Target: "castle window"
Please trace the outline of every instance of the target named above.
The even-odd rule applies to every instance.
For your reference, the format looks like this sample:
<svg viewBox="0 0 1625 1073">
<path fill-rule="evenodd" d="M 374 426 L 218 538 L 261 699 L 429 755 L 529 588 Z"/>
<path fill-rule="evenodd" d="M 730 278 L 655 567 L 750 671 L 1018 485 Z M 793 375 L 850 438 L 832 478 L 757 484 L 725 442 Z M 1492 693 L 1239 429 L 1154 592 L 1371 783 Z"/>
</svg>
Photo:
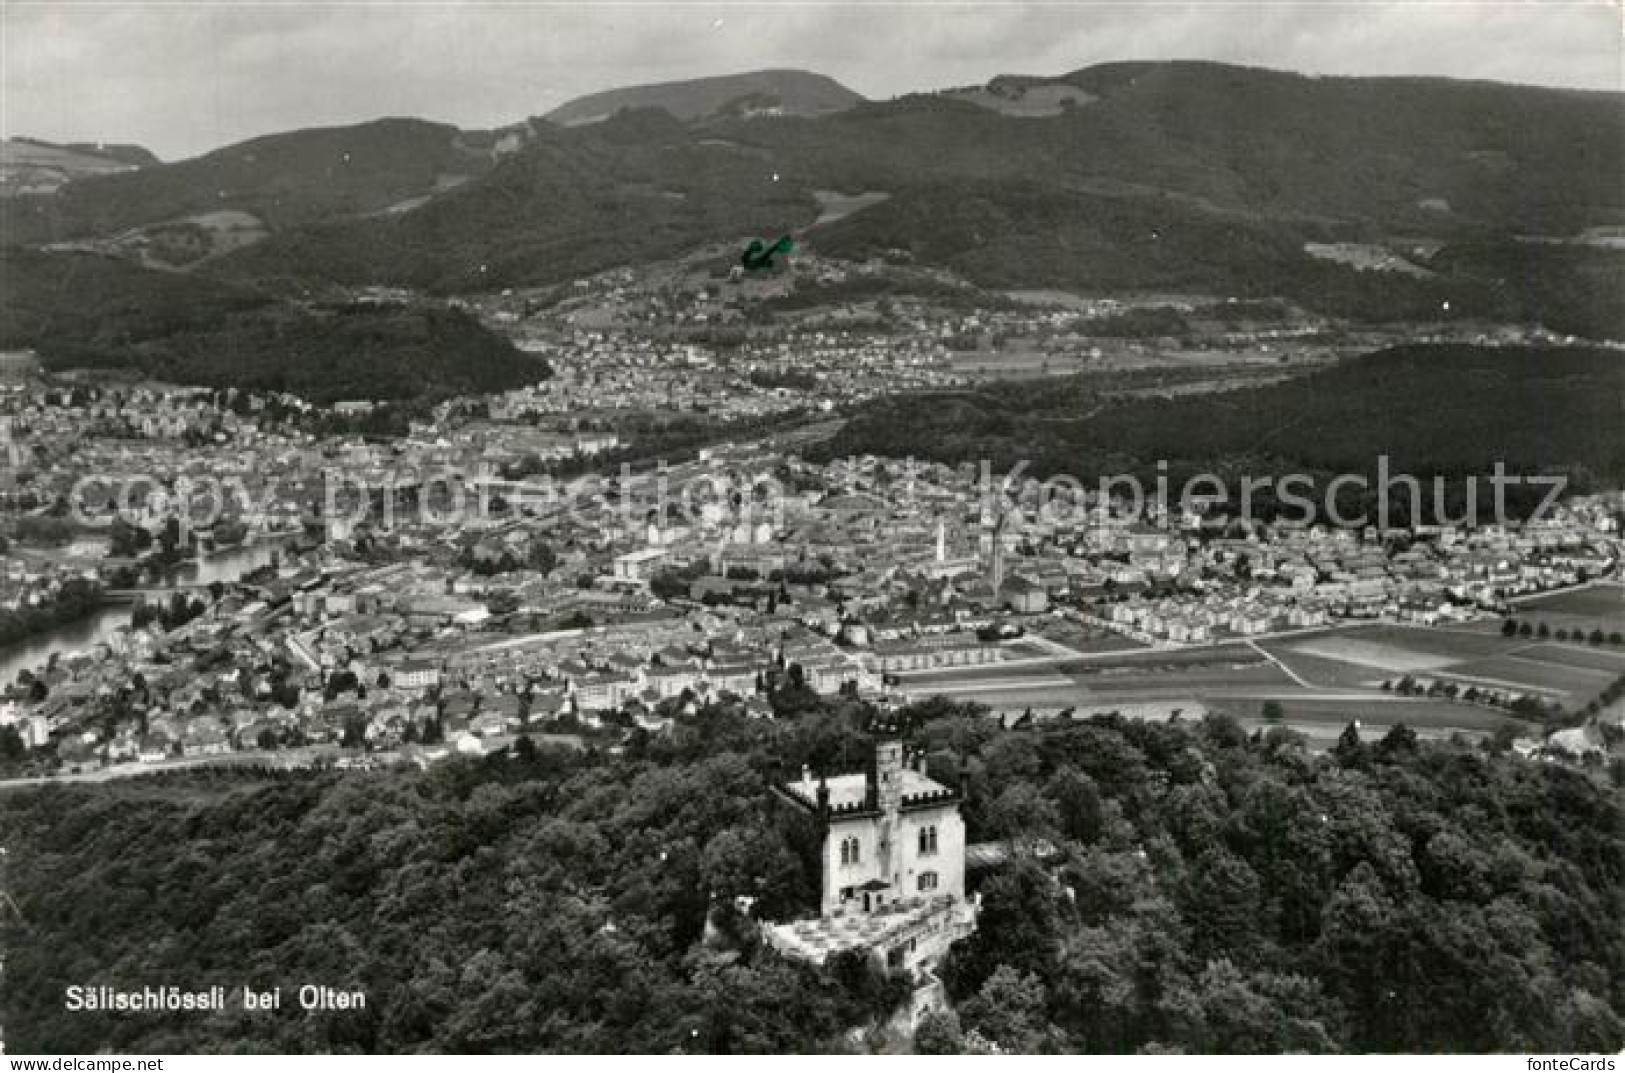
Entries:
<svg viewBox="0 0 1625 1073">
<path fill-rule="evenodd" d="M 840 846 L 841 863 L 843 866 L 850 863 L 850 840 L 842 839 Z"/>
<path fill-rule="evenodd" d="M 860 851 L 861 845 L 857 838 L 851 839 L 851 862 L 856 865 L 860 860 Z"/>
<path fill-rule="evenodd" d="M 924 891 L 935 890 L 938 885 L 938 875 L 934 872 L 926 872 L 919 875 L 917 885 L 919 891 Z"/>
<path fill-rule="evenodd" d="M 919 855 L 928 855 L 936 853 L 938 845 L 937 836 L 937 828 L 934 826 L 920 828 L 918 832 Z"/>
<path fill-rule="evenodd" d="M 933 854 L 937 852 L 938 846 L 938 834 L 936 826 L 929 827 L 929 852 Z"/>
</svg>

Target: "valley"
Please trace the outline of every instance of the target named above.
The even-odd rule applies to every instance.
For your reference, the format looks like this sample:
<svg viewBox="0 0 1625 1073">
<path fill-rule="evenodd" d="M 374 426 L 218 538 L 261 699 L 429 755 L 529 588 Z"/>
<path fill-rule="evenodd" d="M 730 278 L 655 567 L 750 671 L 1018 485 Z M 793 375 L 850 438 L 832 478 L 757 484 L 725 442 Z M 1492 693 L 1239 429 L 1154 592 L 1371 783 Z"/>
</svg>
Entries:
<svg viewBox="0 0 1625 1073">
<path fill-rule="evenodd" d="M 1421 32 L 1483 13 L 1451 4 L 1295 19 L 1287 3 L 1213 23 L 1223 5 L 1136 8 L 1131 31 L 1081 41 L 1064 26 L 1114 23 L 1113 4 L 925 10 L 912 5 L 278 4 L 270 7 L 109 4 L 0 15 L 31 32 L 7 106 L 58 131 L 58 67 L 103 86 L 89 59 L 129 75 L 130 100 L 75 99 L 75 123 L 111 114 L 204 151 L 165 161 L 130 143 L 0 141 L 0 628 L 0 939 L 7 1052 L 415 1054 L 700 1053 L 1294 1055 L 1618 1053 L 1625 1031 L 1617 891 L 1625 871 L 1625 94 L 1443 77 L 1306 74 L 1203 60 L 1099 61 L 1154 23 L 1203 54 L 1342 45 L 1338 69 L 1402 70 L 1419 48 L 1454 59 L 1527 17 L 1516 4 L 1442 40 Z M 1579 56 L 1532 33 L 1469 70 L 1519 71 L 1523 48 Z M 834 61 L 861 91 L 787 62 Z M 106 50 L 75 27 L 117 27 Z"/>
</svg>

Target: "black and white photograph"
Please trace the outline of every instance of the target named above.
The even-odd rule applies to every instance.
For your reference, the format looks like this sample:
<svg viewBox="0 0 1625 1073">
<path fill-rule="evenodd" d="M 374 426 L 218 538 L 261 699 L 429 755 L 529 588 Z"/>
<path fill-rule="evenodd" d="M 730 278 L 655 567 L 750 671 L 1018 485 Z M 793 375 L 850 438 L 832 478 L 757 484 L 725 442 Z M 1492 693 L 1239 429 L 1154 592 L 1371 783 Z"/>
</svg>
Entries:
<svg viewBox="0 0 1625 1073">
<path fill-rule="evenodd" d="M 921 1056 L 1089 1055 L 1107 1073 L 1242 1054 L 1426 1069 L 1465 1055 L 1505 1073 L 1614 1073 L 1625 1051 L 1625 7 L 1617 0 L 149 0 L 0 0 L 0 1069 L 188 1073 L 310 1056 L 317 1068 L 458 1068 L 532 1054 L 591 1071 L 609 1055 L 859 1055 L 923 1069 Z"/>
</svg>

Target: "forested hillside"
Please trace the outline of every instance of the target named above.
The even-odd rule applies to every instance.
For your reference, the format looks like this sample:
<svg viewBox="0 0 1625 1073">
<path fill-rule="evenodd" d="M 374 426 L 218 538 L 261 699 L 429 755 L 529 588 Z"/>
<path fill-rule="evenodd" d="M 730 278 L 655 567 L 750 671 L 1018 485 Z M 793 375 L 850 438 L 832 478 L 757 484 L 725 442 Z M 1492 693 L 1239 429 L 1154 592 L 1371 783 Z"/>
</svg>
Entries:
<svg viewBox="0 0 1625 1073">
<path fill-rule="evenodd" d="M 195 158 L 119 174 L 74 181 L 53 195 L 0 199 L 0 243 L 31 244 L 113 233 L 132 227 L 226 209 L 249 213 L 275 230 L 327 218 L 381 211 L 407 199 L 432 193 L 445 182 L 465 179 L 490 167 L 490 156 L 479 135 L 467 135 L 452 126 L 412 119 L 385 119 L 361 124 L 278 133 L 228 146 Z"/>
<path fill-rule="evenodd" d="M 446 293 L 487 290 L 528 282 L 558 281 L 605 268 L 673 255 L 705 242 L 744 234 L 781 232 L 816 216 L 816 202 L 801 183 L 779 183 L 761 157 L 709 144 L 665 112 L 649 109 L 620 113 L 605 122 L 566 131 L 542 123 L 531 146 L 505 160 L 483 179 L 437 197 L 414 211 L 386 219 L 341 219 L 280 235 L 216 262 L 213 272 L 234 279 L 314 279 L 356 284 L 386 280 Z"/>
<path fill-rule="evenodd" d="M 1601 249 L 1510 245 L 1512 235 L 1566 236 L 1625 219 L 1618 177 L 1625 163 L 1621 97 L 1435 79 L 1323 79 L 1212 64 L 1106 64 L 1055 80 L 1092 98 L 1047 117 L 1012 117 L 948 96 L 917 95 L 820 116 L 682 124 L 663 112 L 631 113 L 567 132 L 541 125 L 534 143 L 488 175 L 397 219 L 352 221 L 284 235 L 219 262 L 224 274 L 399 281 L 445 290 L 560 280 L 643 257 L 671 255 L 702 241 L 799 227 L 809 248 L 857 259 L 873 257 L 949 267 L 986 286 L 1195 291 L 1229 296 L 1286 295 L 1328 313 L 1367 319 L 1434 319 L 1471 315 L 1542 324 L 1594 337 L 1625 337 L 1625 255 Z M 1416 257 L 1419 274 L 1361 271 L 1308 256 L 1305 242 L 1377 242 L 1445 249 Z M 817 228 L 814 190 L 885 193 L 886 201 Z"/>
<path fill-rule="evenodd" d="M 990 460 L 1002 473 L 1025 459 L 1030 476 L 1070 474 L 1091 484 L 1105 475 L 1136 474 L 1151 488 L 1162 459 L 1177 482 L 1196 472 L 1276 476 L 1303 472 L 1323 484 L 1336 473 L 1376 475 L 1379 457 L 1387 457 L 1390 472 L 1453 478 L 1490 475 L 1497 460 L 1513 475 L 1565 474 L 1573 492 L 1625 480 L 1625 450 L 1617 432 L 1625 421 L 1625 366 L 1615 351 L 1595 348 L 1407 346 L 1370 354 L 1278 383 L 1223 392 L 1165 397 L 1116 395 L 1111 375 L 1093 375 L 987 385 L 974 392 L 892 397 L 871 402 L 834 437 L 813 449 L 819 459 L 866 453 L 952 462 Z M 1509 507 L 1529 509 L 1542 498 L 1539 489 L 1509 490 Z M 1487 484 L 1478 495 L 1481 512 L 1492 510 Z"/>
<path fill-rule="evenodd" d="M 447 308 L 307 304 L 278 299 L 253 288 L 142 268 L 94 254 L 50 254 L 14 249 L 0 274 L 0 347 L 34 347 L 49 368 L 121 368 L 167 382 L 293 392 L 321 404 L 342 399 L 388 399 L 499 391 L 548 377 L 546 363 L 521 353 L 463 311 Z"/>
<path fill-rule="evenodd" d="M 604 100 L 644 106 L 571 128 L 539 120 L 492 134 L 405 119 L 273 135 L 178 163 L 73 183 L 56 194 L 0 202 L 0 238 L 7 246 L 121 233 L 137 227 L 229 209 L 258 221 L 184 256 L 201 271 L 264 284 L 397 283 L 450 293 L 549 283 L 741 236 L 794 230 L 799 246 L 844 257 L 948 267 L 985 286 L 1202 292 L 1222 296 L 1284 295 L 1319 311 L 1362 319 L 1429 320 L 1474 316 L 1544 325 L 1594 338 L 1625 336 L 1625 255 L 1600 245 L 1534 245 L 1625 223 L 1625 96 L 1439 79 L 1319 78 L 1214 63 L 1102 64 L 1055 79 L 1004 79 L 998 85 L 1069 94 L 1064 107 L 1032 115 L 1006 114 L 952 94 L 917 94 L 816 115 L 732 116 L 767 102 L 748 94 L 738 109 L 712 100 L 728 79 L 611 92 Z M 1340 242 L 1402 252 L 1408 271 L 1360 271 L 1310 255 L 1305 244 Z M 817 193 L 887 195 L 859 212 L 820 225 Z M 840 87 L 800 73 L 818 87 L 817 101 L 834 103 Z"/>
<path fill-rule="evenodd" d="M 846 1030 L 883 1019 L 903 990 L 850 961 L 820 971 L 786 962 L 753 941 L 749 924 L 724 911 L 705 940 L 706 908 L 749 892 L 762 916 L 783 917 L 813 905 L 812 829 L 772 803 L 768 784 L 807 763 L 823 771 L 862 765 L 864 708 L 781 694 L 782 721 L 762 722 L 715 707 L 680 725 L 671 740 L 637 739 L 621 757 L 518 748 L 512 757 L 448 761 L 425 772 L 243 776 L 200 773 L 0 795 L 0 821 L 23 923 L 8 924 L 1 1012 L 9 1047 L 25 1052 L 272 1050 L 409 1051 L 776 1051 L 850 1048 Z M 1045 865 L 1024 857 L 973 880 L 983 899 L 980 932 L 956 948 L 945 971 L 958 1011 L 922 1027 L 921 1049 L 1272 1051 L 1615 1051 L 1625 1044 L 1625 941 L 1618 926 L 1620 778 L 1455 744 L 1420 744 L 1407 731 L 1314 757 L 1282 731 L 1251 741 L 1229 720 L 1154 725 L 1107 718 L 1011 732 L 941 701 L 905 710 L 909 739 L 965 772 L 970 839 L 1049 840 L 1061 853 Z M 105 1016 L 64 1011 L 65 985 L 290 986 L 306 981 L 368 992 L 364 1013 Z M 858 1046 L 904 1046 L 896 1037 L 870 1036 Z"/>
</svg>

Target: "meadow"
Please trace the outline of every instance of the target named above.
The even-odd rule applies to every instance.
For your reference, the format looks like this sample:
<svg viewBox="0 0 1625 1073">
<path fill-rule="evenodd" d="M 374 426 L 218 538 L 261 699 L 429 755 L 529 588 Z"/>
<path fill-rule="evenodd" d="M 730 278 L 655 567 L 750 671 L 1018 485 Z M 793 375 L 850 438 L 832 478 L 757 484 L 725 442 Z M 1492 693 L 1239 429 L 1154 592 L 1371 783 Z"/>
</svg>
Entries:
<svg viewBox="0 0 1625 1073">
<path fill-rule="evenodd" d="M 1544 624 L 1553 633 L 1562 630 L 1587 634 L 1597 630 L 1606 635 L 1625 631 L 1625 585 L 1599 583 L 1557 593 L 1513 601 L 1510 616 L 1521 624 L 1526 623 L 1537 629 Z"/>
<path fill-rule="evenodd" d="M 1379 625 L 1346 628 L 1264 642 L 1262 647 L 1304 681 L 1316 686 L 1351 688 L 1381 688 L 1384 682 L 1394 686 L 1405 677 L 1453 682 L 1463 689 L 1471 686 L 1527 694 L 1546 703 L 1557 703 L 1570 710 L 1585 706 L 1625 669 L 1625 653 L 1581 644 L 1503 636 L 1499 631 Z"/>
</svg>

